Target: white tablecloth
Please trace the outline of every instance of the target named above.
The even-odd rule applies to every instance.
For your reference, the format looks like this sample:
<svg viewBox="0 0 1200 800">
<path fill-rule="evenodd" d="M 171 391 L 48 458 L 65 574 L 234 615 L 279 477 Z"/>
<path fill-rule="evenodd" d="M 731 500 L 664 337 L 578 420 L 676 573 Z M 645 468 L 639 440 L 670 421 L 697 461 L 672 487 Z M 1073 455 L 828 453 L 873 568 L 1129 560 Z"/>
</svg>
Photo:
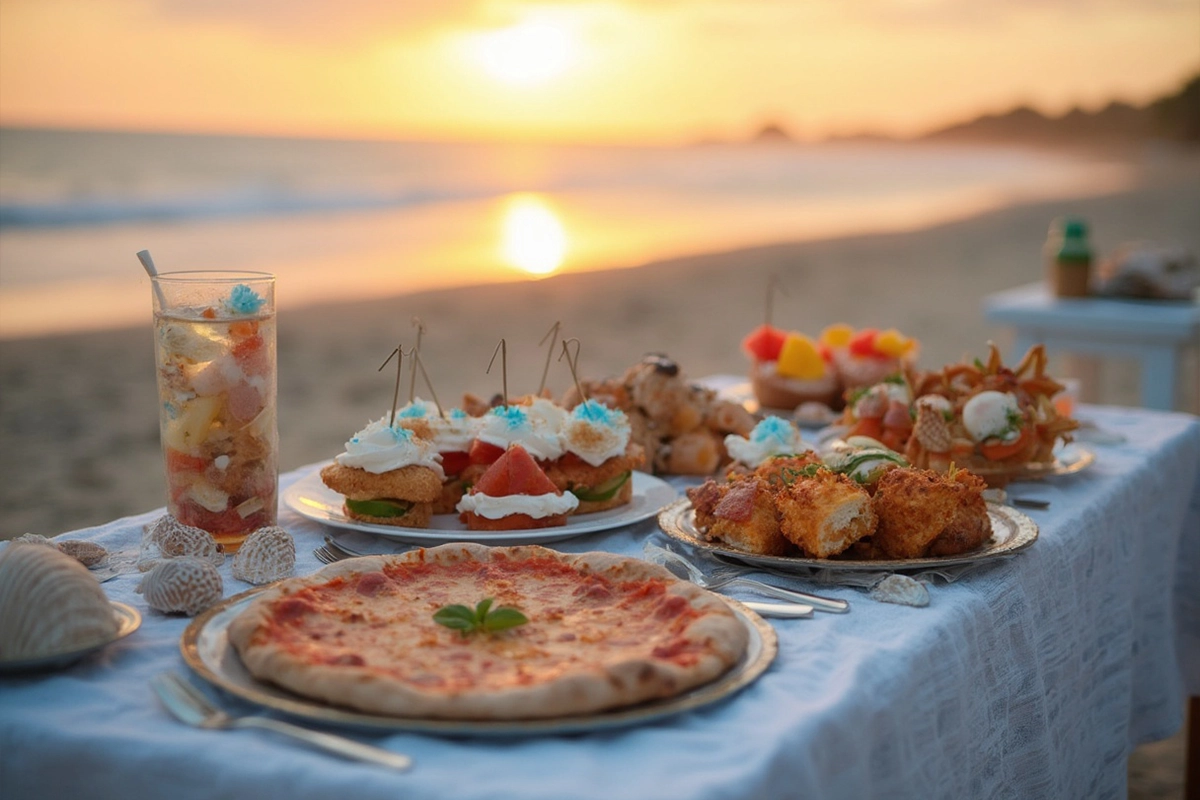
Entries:
<svg viewBox="0 0 1200 800">
<path fill-rule="evenodd" d="M 0 797 L 7 798 L 356 798 L 597 798 L 970 797 L 1125 798 L 1127 756 L 1136 744 L 1169 736 L 1180 728 L 1185 691 L 1200 695 L 1200 422 L 1187 415 L 1085 407 L 1080 415 L 1128 438 L 1122 445 L 1093 445 L 1097 463 L 1081 474 L 1021 486 L 1023 494 L 1051 500 L 1050 510 L 1030 512 L 1042 530 L 1032 549 L 931 589 L 932 604 L 925 609 L 879 604 L 854 589 L 821 587 L 821 592 L 851 600 L 852 613 L 774 623 L 781 650 L 771 669 L 747 690 L 714 706 L 638 727 L 583 735 L 458 739 L 408 733 L 356 737 L 414 756 L 416 767 L 403 775 L 326 756 L 261 731 L 195 731 L 168 718 L 147 688 L 150 677 L 165 670 L 184 670 L 178 641 L 189 620 L 152 613 L 134 590 L 139 577 L 128 574 L 103 585 L 110 598 L 134 605 L 146 616 L 140 631 L 59 673 L 0 678 Z M 636 555 L 657 527 L 650 521 L 629 529 L 590 535 L 561 545 L 566 550 L 600 549 Z M 134 547 L 142 527 L 162 510 L 69 534 L 119 550 Z M 298 575 L 319 567 L 310 551 L 327 531 L 285 509 L 280 520 L 298 539 Z M 223 568 L 227 595 L 249 588 L 231 577 L 228 560 Z M 307 472 L 301 470 L 283 476 L 284 486 Z"/>
</svg>

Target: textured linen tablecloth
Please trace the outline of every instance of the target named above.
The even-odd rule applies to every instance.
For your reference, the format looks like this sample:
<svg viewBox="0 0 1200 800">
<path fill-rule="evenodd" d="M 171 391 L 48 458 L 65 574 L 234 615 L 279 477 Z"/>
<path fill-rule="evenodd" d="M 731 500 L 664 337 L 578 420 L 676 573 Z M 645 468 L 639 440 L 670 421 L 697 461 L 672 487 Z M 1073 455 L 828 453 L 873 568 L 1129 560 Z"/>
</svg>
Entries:
<svg viewBox="0 0 1200 800">
<path fill-rule="evenodd" d="M 821 587 L 822 592 L 852 601 L 850 614 L 774 622 L 780 645 L 777 661 L 755 684 L 716 705 L 636 727 L 586 734 L 496 738 L 449 738 L 418 734 L 351 735 L 415 757 L 416 767 L 406 775 L 341 760 L 260 731 L 208 731 L 188 728 L 167 717 L 147 687 L 151 676 L 166 670 L 185 671 L 178 644 L 188 620 L 151 612 L 135 591 L 136 572 L 103 584 L 110 598 L 137 606 L 145 616 L 141 630 L 66 670 L 46 675 L 0 677 L 0 798 L 22 798 L 376 798 L 788 798 L 792 797 L 1125 798 L 1127 757 L 1134 746 L 1178 731 L 1186 692 L 1200 695 L 1200 422 L 1186 415 L 1084 406 L 1081 416 L 1128 438 L 1119 445 L 1091 445 L 1097 461 L 1083 473 L 1020 486 L 1022 494 L 1051 500 L 1050 510 L 1029 512 L 1042 528 L 1039 540 L 1025 552 L 931 587 L 931 606 L 915 608 L 876 603 L 856 589 Z M 596 549 L 636 555 L 657 529 L 652 519 L 631 528 L 594 534 L 554 546 L 573 551 Z M 162 510 L 71 533 L 116 551 L 135 547 L 142 527 Z M 297 537 L 299 575 L 319 568 L 310 551 L 328 530 L 285 509 L 280 522 Z M 249 587 L 231 577 L 228 559 L 222 569 L 228 597 Z M 285 487 L 312 467 L 284 475 Z M 250 708 L 224 696 L 230 708 Z"/>
</svg>

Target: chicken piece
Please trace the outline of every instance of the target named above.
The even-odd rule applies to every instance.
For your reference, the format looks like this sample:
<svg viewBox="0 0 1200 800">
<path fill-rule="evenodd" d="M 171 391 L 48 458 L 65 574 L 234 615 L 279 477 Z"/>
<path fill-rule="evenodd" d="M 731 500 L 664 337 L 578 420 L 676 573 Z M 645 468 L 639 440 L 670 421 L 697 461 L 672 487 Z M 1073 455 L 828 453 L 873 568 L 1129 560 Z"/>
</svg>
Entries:
<svg viewBox="0 0 1200 800">
<path fill-rule="evenodd" d="M 987 486 L 983 479 L 965 470 L 959 470 L 944 475 L 931 470 L 892 470 L 882 478 L 872 501 L 879 525 L 871 541 L 884 556 L 892 558 L 913 558 L 962 554 L 980 546 L 991 536 L 991 526 L 982 492 Z"/>
<path fill-rule="evenodd" d="M 763 555 L 786 555 L 794 551 L 791 543 L 781 535 L 772 493 L 762 481 L 752 478 L 719 484 L 710 479 L 701 486 L 686 490 L 695 510 L 697 526 L 708 540 L 723 542 L 738 550 Z"/>
<path fill-rule="evenodd" d="M 777 490 L 775 500 L 780 516 L 780 529 L 783 536 L 798 546 L 810 557 L 827 558 L 841 554 L 859 540 L 874 533 L 877 517 L 872 507 L 871 498 L 863 488 L 845 476 L 821 468 L 811 477 L 800 476 Z"/>
</svg>

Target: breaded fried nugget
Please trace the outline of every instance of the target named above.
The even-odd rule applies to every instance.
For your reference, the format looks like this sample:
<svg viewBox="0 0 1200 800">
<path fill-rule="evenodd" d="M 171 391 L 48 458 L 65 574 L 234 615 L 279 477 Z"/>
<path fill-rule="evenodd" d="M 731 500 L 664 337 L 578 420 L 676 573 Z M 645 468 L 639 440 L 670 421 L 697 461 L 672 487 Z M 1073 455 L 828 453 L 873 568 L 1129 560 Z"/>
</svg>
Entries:
<svg viewBox="0 0 1200 800">
<path fill-rule="evenodd" d="M 797 477 L 776 491 L 775 502 L 780 515 L 780 528 L 782 535 L 798 546 L 810 557 L 827 558 L 842 553 L 859 540 L 872 534 L 876 526 L 876 515 L 872 508 L 871 498 L 863 488 L 845 476 L 821 468 L 811 477 Z"/>
<path fill-rule="evenodd" d="M 822 465 L 821 457 L 814 452 L 806 452 L 799 454 L 773 457 L 764 461 L 753 470 L 753 475 L 766 481 L 774 490 L 790 484 L 803 475 L 812 473 L 814 468 Z"/>
<path fill-rule="evenodd" d="M 333 463 L 321 469 L 320 478 L 329 488 L 343 495 L 350 501 L 398 500 L 412 505 L 403 515 L 387 516 L 375 516 L 345 504 L 343 509 L 348 517 L 366 522 L 405 527 L 428 527 L 432 511 L 432 503 L 441 497 L 443 490 L 442 481 L 435 472 L 425 467 L 412 465 L 382 473 L 374 473 L 358 468 Z"/>
<path fill-rule="evenodd" d="M 709 540 L 717 540 L 743 551 L 763 555 L 786 555 L 793 551 L 791 543 L 781 535 L 775 506 L 771 490 L 762 480 L 747 478 L 720 485 L 712 480 L 687 491 L 695 509 L 697 525 Z"/>
<path fill-rule="evenodd" d="M 957 555 L 980 547 L 991 536 L 991 526 L 982 492 L 987 486 L 981 478 L 965 470 L 958 470 L 951 474 L 943 474 L 930 470 L 906 469 L 889 471 L 881 480 L 872 502 L 880 522 L 872 541 L 885 556 L 893 558 Z"/>
</svg>

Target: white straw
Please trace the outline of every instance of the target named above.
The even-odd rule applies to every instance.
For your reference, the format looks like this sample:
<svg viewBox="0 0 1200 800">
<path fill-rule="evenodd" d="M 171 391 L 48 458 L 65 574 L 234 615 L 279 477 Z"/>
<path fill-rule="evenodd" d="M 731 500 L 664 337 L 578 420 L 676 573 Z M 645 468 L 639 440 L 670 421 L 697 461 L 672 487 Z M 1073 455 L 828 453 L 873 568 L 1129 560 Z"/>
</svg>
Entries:
<svg viewBox="0 0 1200 800">
<path fill-rule="evenodd" d="M 152 279 L 157 277 L 158 273 L 148 250 L 142 250 L 136 254 L 143 267 L 147 273 Z M 160 303 L 160 308 L 165 309 L 167 304 L 161 288 L 158 284 L 152 280 L 152 285 Z"/>
</svg>

